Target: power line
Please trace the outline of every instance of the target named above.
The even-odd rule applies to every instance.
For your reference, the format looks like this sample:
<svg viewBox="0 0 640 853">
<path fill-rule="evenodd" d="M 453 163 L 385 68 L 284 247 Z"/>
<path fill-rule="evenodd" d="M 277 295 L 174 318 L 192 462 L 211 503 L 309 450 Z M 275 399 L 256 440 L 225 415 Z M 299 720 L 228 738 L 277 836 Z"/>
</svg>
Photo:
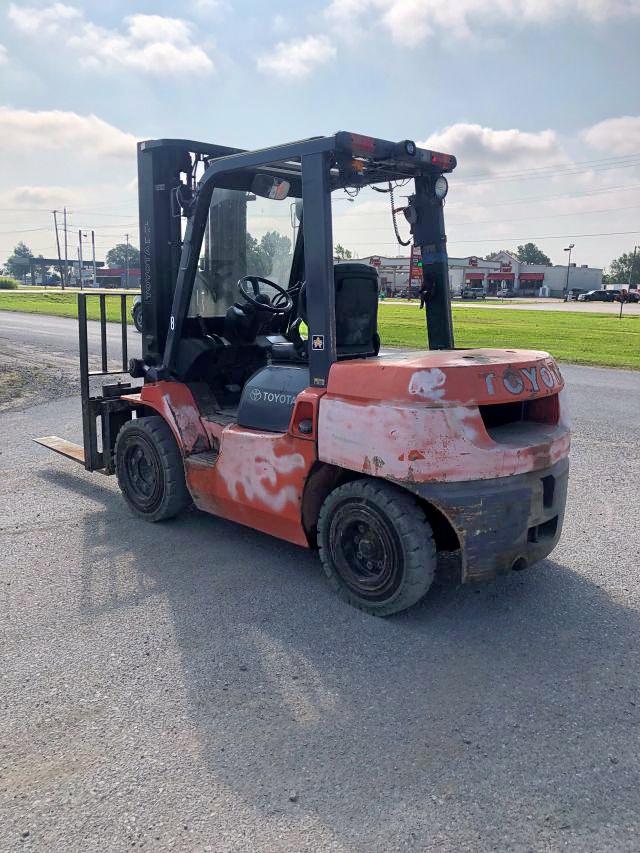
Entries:
<svg viewBox="0 0 640 853">
<path fill-rule="evenodd" d="M 636 210 L 640 209 L 640 205 L 634 205 L 617 208 L 612 208 L 582 211 L 578 212 L 574 211 L 566 213 L 550 213 L 538 216 L 515 218 L 509 217 L 509 222 L 521 222 L 539 220 L 545 220 L 555 218 L 571 216 L 581 217 L 586 215 L 608 213 L 614 213 L 627 210 Z M 504 223 L 504 219 L 497 220 L 469 220 L 462 222 L 457 222 L 447 221 L 447 228 L 448 230 L 469 225 L 499 224 Z M 365 231 L 369 232 L 376 231 L 384 231 L 388 230 L 388 225 L 382 226 L 367 226 L 361 227 L 349 226 L 348 231 Z M 381 210 L 381 215 L 387 212 L 385 210 Z"/>
<path fill-rule="evenodd" d="M 42 227 L 24 228 L 15 229 L 11 230 L 1 231 L 0 234 L 8 234 L 25 233 L 29 233 L 39 231 L 50 231 L 50 227 L 46 227 Z"/>
<path fill-rule="evenodd" d="M 588 173 L 594 171 L 603 171 L 634 167 L 640 165 L 640 152 L 630 155 L 595 160 L 579 161 L 573 163 L 559 164 L 542 167 L 536 167 L 509 172 L 499 172 L 495 174 L 485 172 L 461 178 L 458 184 L 476 183 L 502 181 L 521 180 L 542 177 Z M 588 168 L 579 168 L 584 165 L 588 165 Z M 452 180 L 456 178 L 455 172 L 452 176 Z"/>
<path fill-rule="evenodd" d="M 620 236 L 640 234 L 640 231 L 625 231 L 621 232 L 605 232 L 586 234 L 579 234 L 547 235 L 537 236 L 529 235 L 517 237 L 507 237 L 500 235 L 490 238 L 478 238 L 459 240 L 448 240 L 447 245 L 454 245 L 464 243 L 489 243 L 527 241 L 558 239 L 588 238 Z M 396 241 L 380 241 L 376 239 L 371 241 L 353 241 L 349 240 L 349 245 L 362 245 L 366 246 L 379 245 L 398 245 Z"/>
</svg>

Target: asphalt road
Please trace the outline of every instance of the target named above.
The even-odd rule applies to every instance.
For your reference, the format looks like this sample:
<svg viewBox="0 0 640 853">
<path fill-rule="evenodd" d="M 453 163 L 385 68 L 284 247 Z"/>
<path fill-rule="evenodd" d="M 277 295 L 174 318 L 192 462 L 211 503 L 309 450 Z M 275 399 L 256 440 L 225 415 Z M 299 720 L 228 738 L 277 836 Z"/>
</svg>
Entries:
<svg viewBox="0 0 640 853">
<path fill-rule="evenodd" d="M 0 649 L 0 849 L 51 851 L 284 851 L 637 851 L 640 847 L 640 581 L 638 520 L 640 373 L 565 367 L 576 428 L 567 521 L 559 548 L 540 566 L 484 586 L 434 589 L 420 608 L 385 621 L 368 617 L 337 600 L 322 579 L 315 554 L 194 511 L 164 525 L 145 525 L 127 512 L 113 479 L 93 474 L 32 444 L 30 437 L 50 433 L 79 438 L 79 402 L 69 398 L 0 416 Z"/>
<path fill-rule="evenodd" d="M 74 319 L 34 314 L 5 311 L 0 311 L 0 349 L 3 342 L 31 347 L 34 352 L 68 362 L 75 368 L 78 360 L 78 322 Z M 110 356 L 116 361 L 121 358 L 121 329 L 117 323 L 107 323 L 107 345 Z M 101 352 L 100 345 L 100 323 L 91 320 L 88 324 L 88 342 L 90 354 L 99 358 Z M 128 326 L 128 349 L 130 357 L 140 357 L 141 336 L 133 326 Z"/>
</svg>

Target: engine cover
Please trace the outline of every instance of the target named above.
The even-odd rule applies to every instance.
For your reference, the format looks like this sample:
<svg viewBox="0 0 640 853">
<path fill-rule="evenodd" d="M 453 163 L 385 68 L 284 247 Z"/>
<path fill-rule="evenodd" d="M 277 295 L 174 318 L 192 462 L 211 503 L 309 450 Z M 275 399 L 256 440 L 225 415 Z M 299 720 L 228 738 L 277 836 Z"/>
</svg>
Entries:
<svg viewBox="0 0 640 853">
<path fill-rule="evenodd" d="M 308 368 L 303 366 L 270 365 L 257 371 L 246 383 L 243 390 L 238 411 L 238 425 L 247 428 L 272 432 L 287 432 L 297 395 L 310 385 Z"/>
</svg>

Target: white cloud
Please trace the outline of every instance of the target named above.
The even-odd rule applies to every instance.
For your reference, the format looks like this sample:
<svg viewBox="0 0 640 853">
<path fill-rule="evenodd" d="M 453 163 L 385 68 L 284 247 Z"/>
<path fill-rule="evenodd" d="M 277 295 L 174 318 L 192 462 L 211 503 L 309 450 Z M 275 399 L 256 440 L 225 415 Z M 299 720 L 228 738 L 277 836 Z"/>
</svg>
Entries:
<svg viewBox="0 0 640 853">
<path fill-rule="evenodd" d="M 8 16 L 12 23 L 24 33 L 55 35 L 61 27 L 69 25 L 72 21 L 80 19 L 82 15 L 79 9 L 60 3 L 55 3 L 50 6 L 42 8 L 32 7 L 21 7 L 14 4 L 9 5 Z"/>
<path fill-rule="evenodd" d="M 0 44 L 0 65 L 7 64 L 8 62 L 8 55 L 6 47 L 4 45 Z"/>
<path fill-rule="evenodd" d="M 536 132 L 528 132 L 513 128 L 500 130 L 482 126 L 478 124 L 457 123 L 433 134 L 419 145 L 428 149 L 441 151 L 454 154 L 458 160 L 459 166 L 454 174 L 499 174 L 520 169 L 541 168 L 567 162 L 567 158 L 561 148 L 555 132 L 549 129 Z"/>
<path fill-rule="evenodd" d="M 309 35 L 305 39 L 278 43 L 274 49 L 257 60 L 257 65 L 260 70 L 284 78 L 303 78 L 309 75 L 314 68 L 330 61 L 336 56 L 336 49 L 326 36 Z"/>
<path fill-rule="evenodd" d="M 80 204 L 84 199 L 83 194 L 66 186 L 37 186 L 27 185 L 15 187 L 3 195 L 3 202 L 13 207 L 29 209 L 33 208 L 52 209 L 65 206 Z"/>
<path fill-rule="evenodd" d="M 194 43 L 189 23 L 181 19 L 154 15 L 135 14 L 124 18 L 122 30 L 107 29 L 86 20 L 79 9 L 59 3 L 43 8 L 10 6 L 8 15 L 13 24 L 22 32 L 33 37 L 55 36 L 63 41 L 67 47 L 77 52 L 79 62 L 82 66 L 108 70 L 127 68 L 157 75 L 212 72 L 214 64 L 203 48 Z"/>
<path fill-rule="evenodd" d="M 134 160 L 136 152 L 136 138 L 131 134 L 124 132 L 94 115 L 82 116 L 75 113 L 55 110 L 47 111 L 29 111 L 0 106 L 0 136 L 4 150 L 40 150 L 52 149 L 58 152 L 66 151 L 74 155 L 116 158 L 123 159 L 129 158 Z"/>
<path fill-rule="evenodd" d="M 614 17 L 640 16 L 640 0 L 498 0 L 457 0 L 448 3 L 441 0 L 331 0 L 326 14 L 341 30 L 352 31 L 354 26 L 363 26 L 365 17 L 374 18 L 375 23 L 387 30 L 395 41 L 407 45 L 415 45 L 440 31 L 448 32 L 455 37 L 470 37 L 480 29 L 484 31 L 508 24 L 521 26 L 531 23 L 546 23 L 560 18 L 579 17 L 596 23 Z"/>
<path fill-rule="evenodd" d="M 616 118 L 608 119 L 600 122 L 587 129 L 583 133 L 583 137 L 587 144 L 596 149 L 609 152 L 613 155 L 628 155 L 640 152 L 640 116 L 623 116 Z"/>
<path fill-rule="evenodd" d="M 223 0 L 191 0 L 190 5 L 193 11 L 197 14 L 206 14 L 215 11 L 219 11 L 227 5 Z"/>
</svg>

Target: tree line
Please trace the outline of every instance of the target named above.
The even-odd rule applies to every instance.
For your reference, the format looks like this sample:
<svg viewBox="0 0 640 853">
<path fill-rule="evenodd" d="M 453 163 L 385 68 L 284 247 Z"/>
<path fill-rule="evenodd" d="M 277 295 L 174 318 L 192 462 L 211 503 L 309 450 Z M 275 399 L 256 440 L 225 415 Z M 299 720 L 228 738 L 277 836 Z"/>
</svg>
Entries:
<svg viewBox="0 0 640 853">
<path fill-rule="evenodd" d="M 247 265 L 254 274 L 266 276 L 271 272 L 276 257 L 288 256 L 291 250 L 291 242 L 288 237 L 273 231 L 266 234 L 259 240 L 247 233 Z M 640 252 L 634 253 L 630 251 L 612 260 L 605 270 L 603 277 L 603 283 L 628 283 L 640 285 Z M 140 253 L 138 248 L 132 244 L 118 243 L 106 253 L 105 260 L 107 266 L 115 268 L 124 268 L 128 265 L 131 270 L 140 266 Z M 23 278 L 29 267 L 23 261 L 37 258 L 24 242 L 20 241 L 5 262 L 1 271 L 5 274 L 17 279 Z M 524 263 L 552 266 L 551 260 L 535 243 L 530 242 L 519 246 L 514 250 L 504 250 Z M 336 256 L 345 259 L 351 259 L 352 253 L 339 244 L 335 248 Z M 56 264 L 47 270 L 51 282 L 60 281 Z M 487 254 L 484 259 L 490 261 L 498 258 L 499 252 L 495 251 Z"/>
</svg>

